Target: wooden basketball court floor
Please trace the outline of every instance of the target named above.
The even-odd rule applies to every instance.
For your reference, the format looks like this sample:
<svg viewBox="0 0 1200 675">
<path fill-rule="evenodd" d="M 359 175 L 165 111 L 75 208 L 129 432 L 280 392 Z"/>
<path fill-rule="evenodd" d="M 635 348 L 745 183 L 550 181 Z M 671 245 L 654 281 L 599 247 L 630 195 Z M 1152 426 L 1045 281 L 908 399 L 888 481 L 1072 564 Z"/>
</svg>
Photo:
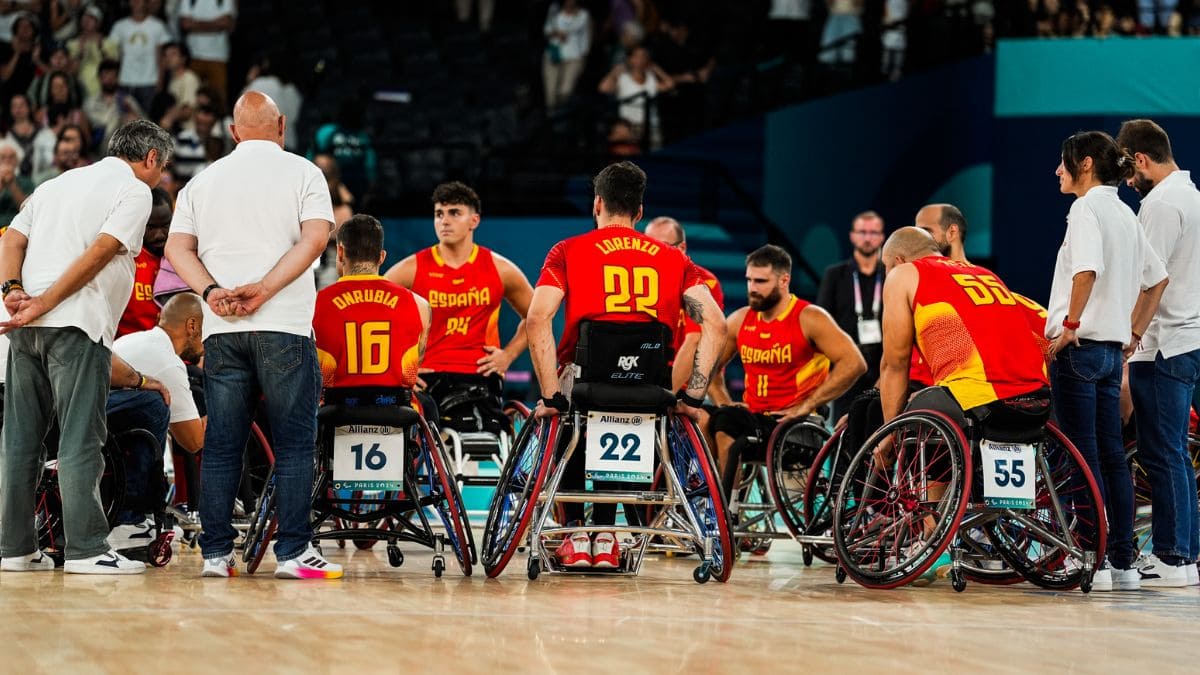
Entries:
<svg viewBox="0 0 1200 675">
<path fill-rule="evenodd" d="M 407 548 L 404 567 L 390 569 L 383 550 L 340 551 L 327 542 L 325 552 L 348 567 L 344 580 L 286 581 L 271 578 L 272 559 L 260 574 L 229 579 L 199 579 L 200 555 L 186 548 L 165 568 L 130 577 L 77 576 L 54 573 L 0 574 L 0 673 L 427 673 L 740 673 L 744 672 L 1031 673 L 1196 673 L 1200 665 L 1200 588 L 1115 593 L 1049 592 L 1026 585 L 995 587 L 973 584 L 960 595 L 944 579 L 927 588 L 869 591 L 853 584 L 837 585 L 830 566 L 803 567 L 798 545 L 778 541 L 767 556 L 738 564 L 729 583 L 696 584 L 691 577 L 694 559 L 650 558 L 638 578 L 546 576 L 528 582 L 520 555 L 499 579 L 463 578 L 452 561 L 444 579 L 433 578 L 430 553 Z"/>
</svg>

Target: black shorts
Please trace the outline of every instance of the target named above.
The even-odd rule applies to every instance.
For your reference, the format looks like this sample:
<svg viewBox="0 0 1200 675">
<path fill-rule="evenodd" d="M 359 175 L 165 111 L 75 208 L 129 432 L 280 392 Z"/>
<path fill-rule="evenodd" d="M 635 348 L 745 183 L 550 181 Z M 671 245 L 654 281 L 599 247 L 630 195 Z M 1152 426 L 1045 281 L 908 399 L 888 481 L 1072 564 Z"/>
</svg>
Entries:
<svg viewBox="0 0 1200 675">
<path fill-rule="evenodd" d="M 767 444 L 778 423 L 777 418 L 762 413 L 753 413 L 744 407 L 736 406 L 724 406 L 717 409 L 711 417 L 709 429 L 712 434 L 723 433 L 735 439 L 735 443 L 742 443 L 739 456 L 744 461 L 765 461 Z M 757 439 L 753 441 L 744 440 L 750 438 Z"/>
</svg>

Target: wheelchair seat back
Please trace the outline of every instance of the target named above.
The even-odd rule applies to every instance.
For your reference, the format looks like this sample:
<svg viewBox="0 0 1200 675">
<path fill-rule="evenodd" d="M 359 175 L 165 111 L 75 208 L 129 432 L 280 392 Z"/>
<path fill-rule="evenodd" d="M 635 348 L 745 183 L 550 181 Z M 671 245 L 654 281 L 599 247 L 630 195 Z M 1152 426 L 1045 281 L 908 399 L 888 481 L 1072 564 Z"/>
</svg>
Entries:
<svg viewBox="0 0 1200 675">
<path fill-rule="evenodd" d="M 580 373 L 572 391 L 572 401 L 582 411 L 594 410 L 654 414 L 663 414 L 675 404 L 675 397 L 665 388 L 670 386 L 669 352 L 673 334 L 670 328 L 657 321 L 631 323 L 587 320 L 581 323 L 575 358 Z"/>
<path fill-rule="evenodd" d="M 980 427 L 982 438 L 996 442 L 1030 444 L 1039 442 L 1043 439 L 1046 425 L 1050 417 L 1051 407 L 1048 392 L 1037 391 L 1030 394 L 994 402 L 986 407 L 986 414 L 976 414 Z"/>
</svg>

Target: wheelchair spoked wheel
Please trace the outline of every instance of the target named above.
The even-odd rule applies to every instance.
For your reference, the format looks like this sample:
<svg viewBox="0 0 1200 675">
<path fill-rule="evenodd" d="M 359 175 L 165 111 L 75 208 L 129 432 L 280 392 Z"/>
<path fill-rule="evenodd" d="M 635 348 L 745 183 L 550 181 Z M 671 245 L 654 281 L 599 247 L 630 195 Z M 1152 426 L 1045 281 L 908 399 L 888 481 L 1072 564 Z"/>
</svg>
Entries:
<svg viewBox="0 0 1200 675">
<path fill-rule="evenodd" d="M 845 430 L 844 426 L 837 428 L 814 459 L 808 472 L 803 494 L 803 520 L 804 528 L 799 532 L 803 535 L 832 537 L 833 515 L 836 493 L 847 467 L 848 453 L 842 452 L 840 446 Z M 835 547 L 830 544 L 813 544 L 808 546 L 809 556 L 805 558 L 806 565 L 811 564 L 811 555 L 829 564 L 838 564 Z"/>
<path fill-rule="evenodd" d="M 1134 526 L 1135 542 L 1139 555 L 1151 554 L 1152 504 L 1152 497 L 1150 485 L 1146 470 L 1139 459 L 1136 441 L 1132 441 L 1126 445 L 1126 456 L 1134 486 L 1135 520 Z M 1196 479 L 1200 481 L 1200 437 L 1190 432 L 1188 438 L 1188 452 Z"/>
<path fill-rule="evenodd" d="M 473 566 L 479 563 L 478 550 L 474 539 L 474 535 L 469 516 L 462 494 L 461 487 L 455 482 L 456 489 L 452 492 L 458 511 L 462 516 L 467 546 L 470 557 L 470 563 Z M 430 435 L 436 441 L 442 460 L 443 466 L 448 467 L 452 466 L 449 453 L 439 434 L 434 433 L 430 428 Z"/>
<path fill-rule="evenodd" d="M 694 579 L 701 584 L 712 578 L 722 582 L 729 580 L 736 557 L 728 511 L 725 505 L 721 481 L 715 462 L 694 421 L 684 416 L 671 413 L 668 431 L 668 445 L 671 455 L 672 469 L 684 491 L 684 499 L 701 529 L 700 535 L 712 541 L 711 558 L 703 561 L 693 574 Z M 696 552 L 701 555 L 705 554 L 703 542 L 696 542 Z"/>
<path fill-rule="evenodd" d="M 1085 592 L 1090 591 L 1091 577 L 1103 562 L 1106 546 L 1107 526 L 1100 489 L 1081 454 L 1055 424 L 1046 426 L 1046 442 L 1039 450 L 1040 455 L 1037 459 L 1035 509 L 1028 511 L 1008 511 L 986 526 L 987 534 L 1001 556 L 1028 581 L 1043 588 L 1062 590 L 1080 586 Z"/>
<path fill-rule="evenodd" d="M 423 492 L 421 499 L 434 497 L 433 506 L 445 529 L 445 535 L 453 550 L 464 576 L 471 576 L 475 557 L 473 539 L 457 482 L 449 468 L 449 463 L 442 447 L 423 418 L 419 418 L 416 432 L 422 435 L 423 452 L 418 464 L 417 489 Z M 440 558 L 434 561 L 435 572 L 440 578 L 441 574 L 437 568 Z"/>
<path fill-rule="evenodd" d="M 45 462 L 35 493 L 35 527 L 39 549 L 51 552 L 56 561 L 61 563 L 65 544 L 62 503 L 56 459 Z M 114 436 L 109 436 L 101 450 L 103 465 L 100 481 L 100 497 L 109 529 L 117 525 L 120 511 L 125 500 L 126 477 L 122 451 Z"/>
<path fill-rule="evenodd" d="M 837 493 L 833 517 L 833 537 L 841 571 L 867 588 L 890 589 L 909 583 L 921 576 L 951 544 L 969 502 L 971 479 L 971 461 L 967 441 L 961 429 L 946 416 L 936 411 L 920 410 L 901 414 L 870 436 L 851 461 Z M 877 447 L 881 450 L 882 459 L 876 459 Z"/>
<path fill-rule="evenodd" d="M 276 509 L 276 486 L 272 469 L 267 479 L 243 541 L 243 559 L 248 574 L 253 574 L 257 571 L 276 532 L 278 521 Z"/>
<path fill-rule="evenodd" d="M 523 540 L 530 521 L 537 507 L 537 501 L 550 468 L 561 428 L 561 416 L 554 416 L 524 424 L 502 470 L 490 506 L 482 542 L 482 558 L 487 577 L 494 578 L 502 572 Z"/>
</svg>

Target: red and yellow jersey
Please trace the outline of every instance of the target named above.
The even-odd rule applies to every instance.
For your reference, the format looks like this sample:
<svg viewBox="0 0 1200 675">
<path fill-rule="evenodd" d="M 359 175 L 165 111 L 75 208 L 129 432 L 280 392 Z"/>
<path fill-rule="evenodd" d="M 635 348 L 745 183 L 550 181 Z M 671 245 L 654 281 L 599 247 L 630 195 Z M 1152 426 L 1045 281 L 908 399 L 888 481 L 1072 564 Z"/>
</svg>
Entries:
<svg viewBox="0 0 1200 675">
<path fill-rule="evenodd" d="M 995 274 L 984 268 L 938 256 L 930 256 L 912 262 L 919 274 L 918 286 L 912 303 L 917 347 L 932 373 L 934 384 L 947 387 L 963 410 L 1031 392 L 1048 384 L 1042 352 L 1034 338 L 1023 305 Z"/>
<path fill-rule="evenodd" d="M 1016 293 L 1011 294 L 1020 304 L 1026 321 L 1037 343 L 1043 354 L 1043 358 L 1048 362 L 1050 342 L 1044 336 L 1047 311 L 1036 302 L 1026 297 Z M 914 347 L 910 365 L 909 379 L 911 384 L 930 386 L 934 383 L 933 375 L 921 354 L 920 350 Z"/>
<path fill-rule="evenodd" d="M 705 282 L 698 267 L 679 251 L 630 228 L 620 227 L 605 227 L 559 242 L 549 251 L 536 286 L 555 286 L 564 293 L 565 325 L 558 347 L 559 364 L 573 363 L 580 322 L 586 320 L 633 322 L 657 320 L 669 326 L 678 324 L 683 294 L 687 289 Z"/>
<path fill-rule="evenodd" d="M 783 312 L 773 320 L 765 321 L 760 312 L 748 310 L 736 338 L 738 351 L 745 373 L 744 402 L 752 413 L 764 413 L 786 409 L 802 401 L 827 379 L 831 364 L 826 356 L 815 351 L 804 333 L 800 321 L 800 313 L 810 304 L 792 295 Z"/>
<path fill-rule="evenodd" d="M 446 264 L 435 245 L 416 254 L 416 267 L 412 291 L 429 302 L 432 312 L 432 321 L 423 366 L 439 372 L 477 373 L 477 361 L 486 355 L 484 346 L 500 347 L 498 319 L 505 290 L 490 249 L 475 245 L 466 263 L 456 268 Z"/>
<path fill-rule="evenodd" d="M 699 272 L 704 283 L 709 289 L 719 308 L 724 312 L 724 295 L 717 277 L 710 271 L 697 265 L 696 268 Z M 681 310 L 679 327 L 675 333 L 674 350 L 678 351 L 686 335 L 700 332 L 701 326 L 692 320 Z"/>
<path fill-rule="evenodd" d="M 153 298 L 153 286 L 161 264 L 161 259 L 144 247 L 135 259 L 135 275 L 134 284 L 130 299 L 119 321 L 116 334 L 117 337 L 154 328 L 158 323 L 160 308 Z"/>
<path fill-rule="evenodd" d="M 422 327 L 421 313 L 412 292 L 377 275 L 355 275 L 343 277 L 318 293 L 313 322 L 316 344 L 323 374 L 333 372 L 324 379 L 327 387 L 395 387 L 411 389 L 416 384 L 419 362 L 419 344 Z"/>
</svg>

